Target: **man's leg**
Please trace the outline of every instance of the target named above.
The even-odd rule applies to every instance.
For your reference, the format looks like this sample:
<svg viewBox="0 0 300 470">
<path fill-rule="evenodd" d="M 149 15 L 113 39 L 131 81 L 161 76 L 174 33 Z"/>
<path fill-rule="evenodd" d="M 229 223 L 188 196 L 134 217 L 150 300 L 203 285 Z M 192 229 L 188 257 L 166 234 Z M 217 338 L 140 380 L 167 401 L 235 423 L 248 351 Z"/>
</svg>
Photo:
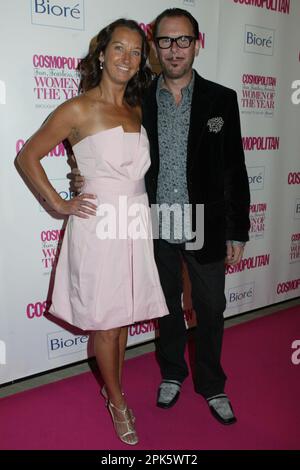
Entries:
<svg viewBox="0 0 300 470">
<path fill-rule="evenodd" d="M 163 389 L 159 389 L 158 405 L 167 408 L 173 405 L 178 397 L 180 392 L 180 385 L 188 374 L 188 368 L 184 357 L 185 347 L 187 339 L 186 329 L 181 301 L 183 285 L 182 284 L 182 261 L 179 248 L 163 240 L 157 240 L 155 248 L 155 256 L 161 283 L 169 311 L 169 315 L 159 318 L 159 338 L 157 342 L 157 354 L 160 366 L 163 383 Z M 162 398 L 161 405 L 159 405 L 160 398 Z M 164 401 L 166 406 L 163 405 Z"/>
<path fill-rule="evenodd" d="M 221 365 L 221 355 L 224 326 L 224 320 L 223 315 L 226 305 L 226 301 L 224 293 L 225 281 L 225 270 L 224 261 L 217 262 L 204 265 L 200 265 L 192 254 L 187 251 L 183 253 L 186 260 L 192 286 L 192 296 L 193 304 L 197 317 L 196 340 L 196 364 L 195 385 L 196 391 L 206 399 L 212 414 L 220 423 L 227 425 L 235 423 L 236 419 L 230 402 L 228 398 L 224 393 L 226 377 Z"/>
<path fill-rule="evenodd" d="M 224 260 L 217 262 L 201 265 L 191 253 L 184 251 L 184 257 L 186 261 L 192 288 L 192 299 L 193 305 L 197 318 L 197 326 L 195 334 L 196 353 L 195 387 L 197 392 L 207 398 L 224 392 L 226 377 L 221 365 L 221 354 L 224 324 L 224 319 L 223 315 L 226 305 L 226 301 L 224 293 L 225 281 L 225 273 Z"/>
</svg>

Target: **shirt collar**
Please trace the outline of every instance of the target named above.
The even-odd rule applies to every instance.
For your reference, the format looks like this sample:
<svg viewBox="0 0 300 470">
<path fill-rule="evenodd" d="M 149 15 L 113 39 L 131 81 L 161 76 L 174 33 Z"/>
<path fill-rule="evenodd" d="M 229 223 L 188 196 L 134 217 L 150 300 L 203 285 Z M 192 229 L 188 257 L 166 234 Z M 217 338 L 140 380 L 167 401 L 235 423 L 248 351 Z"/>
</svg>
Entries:
<svg viewBox="0 0 300 470">
<path fill-rule="evenodd" d="M 193 69 L 192 73 L 192 77 L 188 85 L 185 87 L 181 89 L 182 95 L 183 96 L 187 95 L 186 94 L 190 97 L 192 95 L 194 87 L 195 77 L 195 73 Z M 163 87 L 164 82 L 163 75 L 164 74 L 160 74 L 158 79 L 157 88 L 157 94 L 158 96 L 161 92 L 163 93 L 165 92 L 170 93 L 170 91 L 165 87 Z"/>
</svg>

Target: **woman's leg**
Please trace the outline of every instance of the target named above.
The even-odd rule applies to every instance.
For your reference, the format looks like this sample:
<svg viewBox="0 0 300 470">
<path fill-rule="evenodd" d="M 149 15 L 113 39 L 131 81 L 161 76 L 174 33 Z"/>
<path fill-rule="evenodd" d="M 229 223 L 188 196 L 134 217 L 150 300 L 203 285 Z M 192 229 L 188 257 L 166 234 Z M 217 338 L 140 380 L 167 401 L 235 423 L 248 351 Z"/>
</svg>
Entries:
<svg viewBox="0 0 300 470">
<path fill-rule="evenodd" d="M 122 376 L 124 360 L 128 336 L 128 327 L 122 327 L 121 330 L 119 338 L 119 378 L 120 386 L 122 383 Z"/>
<path fill-rule="evenodd" d="M 134 445 L 138 443 L 138 440 L 134 425 L 120 386 L 120 362 L 122 368 L 126 344 L 124 347 L 126 332 L 121 332 L 121 328 L 117 328 L 112 330 L 102 331 L 97 331 L 95 335 L 94 344 L 95 353 L 97 362 L 104 380 L 109 400 L 108 407 L 111 414 L 116 432 L 120 439 L 127 444 Z"/>
<path fill-rule="evenodd" d="M 96 331 L 94 339 L 94 349 L 97 362 L 99 368 L 103 379 L 105 383 L 109 399 L 118 407 L 124 408 L 125 404 L 124 397 L 123 399 L 120 383 L 120 373 L 119 369 L 120 359 L 120 348 L 119 343 L 120 339 L 121 327 L 104 331 Z"/>
</svg>

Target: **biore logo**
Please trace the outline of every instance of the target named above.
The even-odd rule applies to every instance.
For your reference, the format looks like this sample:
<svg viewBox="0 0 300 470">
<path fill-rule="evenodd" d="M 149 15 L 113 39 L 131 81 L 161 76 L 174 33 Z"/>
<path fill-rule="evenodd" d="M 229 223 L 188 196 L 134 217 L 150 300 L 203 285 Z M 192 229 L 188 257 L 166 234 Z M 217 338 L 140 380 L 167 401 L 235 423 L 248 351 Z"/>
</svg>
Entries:
<svg viewBox="0 0 300 470">
<path fill-rule="evenodd" d="M 227 308 L 232 308 L 234 307 L 252 303 L 254 299 L 254 282 L 250 283 L 249 283 L 241 285 L 228 289 L 227 296 Z"/>
<path fill-rule="evenodd" d="M 31 0 L 31 10 L 32 24 L 47 26 L 64 28 L 80 30 L 84 30 L 84 0 Z"/>
<path fill-rule="evenodd" d="M 89 336 L 85 335 L 78 335 L 76 336 L 64 330 L 52 333 L 47 335 L 48 351 L 48 355 L 49 359 L 53 359 L 62 356 L 66 355 L 73 354 L 83 351 L 87 352 L 87 344 Z"/>
<path fill-rule="evenodd" d="M 0 365 L 5 365 L 6 363 L 6 343 L 2 340 L 0 340 Z"/>
<path fill-rule="evenodd" d="M 0 104 L 1 104 L 5 105 L 6 103 L 6 86 L 4 81 L 2 80 L 0 80 Z"/>
<path fill-rule="evenodd" d="M 274 42 L 275 30 L 266 28 L 259 27 L 259 26 L 245 24 L 245 36 L 244 51 L 247 53 L 254 53 L 264 55 L 268 55 L 272 56 L 274 51 Z"/>
<path fill-rule="evenodd" d="M 292 93 L 291 97 L 291 100 L 293 104 L 298 105 L 300 104 L 300 80 L 295 80 L 292 84 L 291 88 L 296 90 Z"/>
<path fill-rule="evenodd" d="M 300 340 L 294 340 L 291 346 L 292 349 L 295 349 L 291 357 L 291 360 L 294 365 L 299 365 L 300 363 Z"/>
<path fill-rule="evenodd" d="M 60 179 L 50 179 L 50 181 L 62 199 L 66 200 L 70 200 L 74 195 L 74 194 L 67 186 L 69 182 L 67 179 L 63 178 L 62 179 L 58 178 Z M 54 212 L 52 208 L 51 209 L 42 197 L 39 198 L 40 202 L 40 211 L 43 212 L 47 211 L 52 212 Z"/>
<path fill-rule="evenodd" d="M 249 183 L 251 191 L 252 190 L 260 190 L 264 188 L 265 171 L 265 167 L 250 167 L 248 168 L 247 168 Z"/>
<path fill-rule="evenodd" d="M 300 172 L 290 172 L 288 175 L 288 184 L 291 185 L 296 185 L 300 184 Z"/>
<path fill-rule="evenodd" d="M 295 203 L 294 218 L 296 219 L 300 219 L 300 199 L 296 199 Z"/>
</svg>

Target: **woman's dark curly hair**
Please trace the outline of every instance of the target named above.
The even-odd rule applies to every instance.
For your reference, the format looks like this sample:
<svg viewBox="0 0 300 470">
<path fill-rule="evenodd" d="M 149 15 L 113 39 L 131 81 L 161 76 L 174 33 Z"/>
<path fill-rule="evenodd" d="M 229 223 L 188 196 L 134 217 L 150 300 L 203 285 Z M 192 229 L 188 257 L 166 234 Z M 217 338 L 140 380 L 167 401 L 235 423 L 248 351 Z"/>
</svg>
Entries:
<svg viewBox="0 0 300 470">
<path fill-rule="evenodd" d="M 152 74 L 147 62 L 149 51 L 149 45 L 145 34 L 138 24 L 133 20 L 121 18 L 110 24 L 100 31 L 98 35 L 91 40 L 89 51 L 88 55 L 80 61 L 78 68 L 80 76 L 79 92 L 85 92 L 99 85 L 102 77 L 102 71 L 99 66 L 99 56 L 101 52 L 105 52 L 106 48 L 110 41 L 114 30 L 118 27 L 125 27 L 139 33 L 142 39 L 142 45 L 140 69 L 129 81 L 125 91 L 124 98 L 131 107 L 140 104 L 143 91 L 148 87 L 151 82 Z"/>
</svg>

